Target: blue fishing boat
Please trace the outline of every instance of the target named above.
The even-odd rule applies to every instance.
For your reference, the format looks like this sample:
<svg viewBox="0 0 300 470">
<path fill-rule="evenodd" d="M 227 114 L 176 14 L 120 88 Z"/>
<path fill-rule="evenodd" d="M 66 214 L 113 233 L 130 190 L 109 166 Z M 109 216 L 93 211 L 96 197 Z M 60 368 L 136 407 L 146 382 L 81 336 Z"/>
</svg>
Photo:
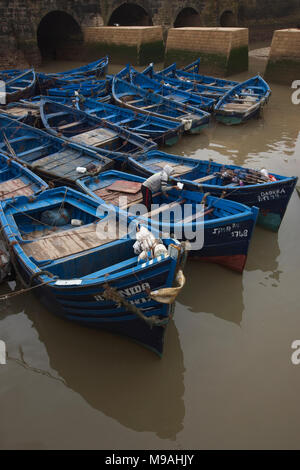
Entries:
<svg viewBox="0 0 300 470">
<path fill-rule="evenodd" d="M 100 119 L 77 109 L 57 103 L 45 98 L 40 102 L 40 112 L 42 121 L 45 127 L 50 133 L 89 148 L 96 151 L 100 150 L 100 154 L 104 150 L 111 153 L 112 158 L 114 152 L 126 154 L 136 155 L 155 148 L 156 144 L 143 138 L 139 135 L 130 132 L 124 128 L 112 123 L 107 120 Z"/>
<path fill-rule="evenodd" d="M 157 81 L 150 78 L 144 73 L 137 72 L 133 67 L 128 66 L 121 71 L 117 75 L 118 78 L 129 81 L 132 84 L 146 91 L 154 92 L 166 98 L 182 104 L 191 106 L 197 109 L 200 113 L 205 111 L 203 110 L 211 110 L 214 104 L 213 100 L 199 94 L 184 90 L 179 81 L 180 88 L 177 83 L 173 84 L 169 83 L 165 84 L 160 82 L 160 77 Z M 218 99 L 223 95 L 223 91 L 216 91 L 215 98 Z"/>
<path fill-rule="evenodd" d="M 33 103 L 27 102 L 13 102 L 3 106 L 0 105 L 0 113 L 1 113 L 11 118 L 32 126 L 40 127 L 40 114 L 39 107 Z"/>
<path fill-rule="evenodd" d="M 194 95 L 200 96 L 202 99 L 202 108 L 208 111 L 212 110 L 216 102 L 220 100 L 228 90 L 226 88 L 197 83 L 190 80 L 182 80 L 172 75 L 164 74 L 161 72 L 155 72 L 152 63 L 142 72 L 144 76 L 145 75 L 154 80 L 161 85 L 163 85 L 166 87 L 170 87 L 177 91 L 181 91 L 186 93 L 190 93 L 195 100 Z"/>
<path fill-rule="evenodd" d="M 112 93 L 114 101 L 118 106 L 130 109 L 137 113 L 142 113 L 170 120 L 175 120 L 183 124 L 186 132 L 193 134 L 199 133 L 204 128 L 208 126 L 210 119 L 210 114 L 187 105 L 168 99 L 149 90 L 147 91 L 128 82 L 115 77 L 113 80 Z"/>
<path fill-rule="evenodd" d="M 153 151 L 144 156 L 140 156 L 136 159 L 128 158 L 127 163 L 130 170 L 143 177 L 148 177 L 162 169 L 166 164 L 171 165 L 174 171 L 173 176 L 184 184 L 187 189 L 210 193 L 214 196 L 232 200 L 241 203 L 250 207 L 255 206 L 260 209 L 258 224 L 270 230 L 277 232 L 281 224 L 291 197 L 297 183 L 298 177 L 286 177 L 269 171 L 269 177 L 265 176 L 259 171 L 234 165 L 217 163 L 213 161 L 201 160 L 169 154 L 158 151 Z"/>
<path fill-rule="evenodd" d="M 57 83 L 55 88 L 51 88 L 47 91 L 47 95 L 51 96 L 72 97 L 74 96 L 76 92 L 83 96 L 87 97 L 106 98 L 108 94 L 108 90 L 109 84 L 106 80 L 101 80 L 89 81 L 84 80 L 79 82 L 67 81 L 63 81 Z"/>
<path fill-rule="evenodd" d="M 259 115 L 263 106 L 267 103 L 271 94 L 271 90 L 268 84 L 258 75 L 236 86 L 227 92 L 215 107 L 215 116 L 218 121 L 224 124 L 231 125 L 239 124 Z"/>
<path fill-rule="evenodd" d="M 199 74 L 199 66 L 197 72 L 197 65 L 193 70 L 193 63 L 183 69 L 177 69 L 176 64 L 173 64 L 158 73 L 161 75 L 173 77 L 183 81 L 191 82 L 196 84 L 203 85 L 211 86 L 212 87 L 223 88 L 227 91 L 238 85 L 240 82 L 213 77 Z"/>
<path fill-rule="evenodd" d="M 195 73 L 199 73 L 199 67 L 201 62 L 201 58 L 198 58 L 198 59 L 191 63 L 181 68 L 180 70 Z M 177 67 L 175 62 L 175 64 L 172 65 L 175 65 L 175 69 Z"/>
<path fill-rule="evenodd" d="M 114 162 L 107 157 L 112 153 L 105 150 L 96 152 L 53 136 L 39 129 L 34 128 L 0 114 L 0 152 L 10 156 L 33 171 L 39 174 L 44 179 L 49 180 L 56 184 L 60 184 L 75 185 L 77 180 L 84 172 L 93 174 L 106 170 L 113 167 Z"/>
<path fill-rule="evenodd" d="M 156 250 L 148 260 L 140 261 L 134 250 L 135 239 L 128 235 L 128 221 L 124 221 L 119 214 L 112 213 L 107 206 L 100 207 L 96 200 L 69 188 L 62 187 L 47 191 L 34 198 L 19 197 L 12 204 L 8 201 L 1 204 L 0 211 L 0 221 L 5 238 L 12 254 L 12 258 L 16 271 L 24 286 L 32 288 L 42 303 L 55 314 L 63 318 L 89 327 L 102 329 L 125 336 L 162 355 L 166 328 L 172 316 L 172 304 L 185 283 L 181 267 L 184 261 L 184 250 L 178 242 L 169 238 L 164 239 L 161 254 Z M 104 228 L 111 225 L 111 217 L 115 217 L 118 229 L 116 233 L 106 232 Z"/>
<path fill-rule="evenodd" d="M 162 233 L 174 234 L 178 240 L 192 242 L 189 254 L 191 258 L 198 259 L 219 264 L 241 273 L 244 269 L 246 263 L 249 246 L 259 210 L 254 207 L 250 208 L 241 204 L 231 201 L 213 197 L 200 192 L 174 189 L 168 192 L 168 197 L 161 193 L 153 196 L 153 209 L 139 216 L 138 220 L 149 227 Z M 133 218 L 135 213 L 141 211 L 140 205 L 143 199 L 141 193 L 141 186 L 145 178 L 115 171 L 107 171 L 97 177 L 88 177 L 78 180 L 78 185 L 90 195 L 95 197 L 100 204 L 107 203 L 113 204 L 120 211 L 128 210 L 128 216 Z M 198 239 L 194 240 L 197 235 Z"/>
<path fill-rule="evenodd" d="M 109 104 L 104 103 L 100 103 L 92 99 L 85 99 L 77 102 L 77 108 L 87 113 L 98 118 L 106 120 L 137 134 L 138 134 L 147 139 L 150 139 L 160 145 L 172 145 L 178 142 L 179 139 L 184 130 L 183 124 L 172 120 L 163 119 L 155 116 L 139 113 L 135 113 L 134 111 Z"/>
<path fill-rule="evenodd" d="M 32 106 L 38 110 L 39 113 L 40 111 L 40 104 L 41 100 L 48 97 L 44 95 L 37 95 L 29 99 L 21 100 L 20 103 L 23 104 L 27 105 Z M 51 95 L 51 100 L 69 106 L 74 106 L 75 108 L 76 102 L 76 97 L 52 96 Z"/>
<path fill-rule="evenodd" d="M 59 77 L 80 76 L 87 77 L 91 76 L 95 76 L 99 78 L 105 76 L 108 68 L 109 61 L 109 57 L 107 56 L 95 61 L 81 67 L 57 73 L 53 73 L 47 74 L 53 77 Z"/>
<path fill-rule="evenodd" d="M 78 68 L 77 68 L 63 72 L 55 73 L 37 73 L 37 79 L 40 89 L 40 93 L 44 94 L 43 93 L 50 88 L 56 87 L 58 83 L 64 80 L 70 80 L 76 82 L 83 81 L 89 79 L 99 79 L 105 77 L 108 69 L 109 58 L 106 57 L 99 60 Z"/>
<path fill-rule="evenodd" d="M 31 196 L 48 189 L 48 185 L 40 178 L 27 168 L 10 158 L 0 153 L 0 200 L 13 199 L 18 196 Z"/>
<path fill-rule="evenodd" d="M 18 101 L 23 98 L 27 98 L 34 95 L 35 91 L 36 83 L 36 75 L 34 69 L 30 70 L 27 70 L 20 73 L 13 73 L 7 80 L 3 80 L 5 84 L 5 90 L 1 90 L 2 95 L 4 92 L 2 103 L 5 104 Z M 5 74 L 2 74 L 2 78 L 4 78 Z"/>
<path fill-rule="evenodd" d="M 8 69 L 6 70 L 0 70 L 0 80 L 6 82 L 26 72 L 28 70 L 16 69 Z"/>
</svg>

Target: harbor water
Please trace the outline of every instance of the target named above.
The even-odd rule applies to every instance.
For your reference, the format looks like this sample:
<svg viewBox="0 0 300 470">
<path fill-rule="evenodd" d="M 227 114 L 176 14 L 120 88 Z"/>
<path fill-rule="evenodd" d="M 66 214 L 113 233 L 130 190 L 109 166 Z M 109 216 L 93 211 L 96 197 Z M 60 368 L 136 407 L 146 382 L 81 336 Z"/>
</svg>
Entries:
<svg viewBox="0 0 300 470">
<path fill-rule="evenodd" d="M 292 343 L 300 338 L 300 295 L 299 280 L 300 258 L 300 198 L 295 190 L 278 235 L 257 227 L 252 242 L 245 271 L 240 275 L 219 266 L 189 260 L 186 269 L 187 285 L 177 300 L 174 318 L 167 330 L 164 358 L 159 359 L 154 354 L 127 340 L 104 332 L 91 330 L 61 320 L 45 310 L 33 294 L 15 297 L 0 304 L 0 339 L 7 344 L 7 364 L 0 366 L 0 449 L 198 449 L 233 448 L 256 449 L 299 448 L 300 393 L 300 366 L 292 363 Z M 215 122 L 198 136 L 184 136 L 179 143 L 167 151 L 175 154 L 256 168 L 265 168 L 279 174 L 300 176 L 300 106 L 292 104 L 292 88 L 272 84 L 272 97 L 260 118 L 236 127 L 227 127 Z M 234 77 L 241 81 L 263 69 L 264 60 L 251 60 L 251 71 Z M 69 69 L 82 64 L 49 64 L 44 71 Z M 0 294 L 12 291 L 16 286 L 12 282 L 1 285 Z M 119 70 L 115 65 L 110 72 Z"/>
</svg>

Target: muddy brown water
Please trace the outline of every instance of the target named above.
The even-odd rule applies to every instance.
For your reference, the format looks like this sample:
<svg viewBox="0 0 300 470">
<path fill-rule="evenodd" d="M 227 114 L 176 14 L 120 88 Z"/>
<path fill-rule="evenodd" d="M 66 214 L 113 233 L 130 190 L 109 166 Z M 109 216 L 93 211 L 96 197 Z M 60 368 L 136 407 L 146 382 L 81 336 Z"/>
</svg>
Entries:
<svg viewBox="0 0 300 470">
<path fill-rule="evenodd" d="M 300 338 L 300 294 L 299 283 L 300 261 L 300 199 L 295 191 L 280 231 L 276 235 L 258 227 L 254 235 L 245 272 L 241 276 L 215 265 L 189 262 L 186 269 L 187 285 L 177 301 L 174 318 L 167 331 L 164 357 L 160 360 L 151 353 L 124 339 L 105 333 L 86 329 L 61 320 L 48 313 L 32 294 L 0 303 L 0 338 L 6 342 L 8 355 L 7 365 L 0 367 L 0 449 L 7 449 L 127 449 L 300 448 L 299 432 L 300 412 L 299 402 L 300 367 L 291 363 L 291 343 Z M 170 152 L 188 156 L 260 168 L 265 167 L 278 173 L 300 176 L 300 145 L 299 124 L 300 106 L 291 104 L 291 88 L 272 85 L 273 95 L 261 118 L 238 127 L 226 127 L 214 123 L 199 136 L 184 137 Z M 251 60 L 251 72 L 235 77 L 241 80 L 263 69 L 264 62 Z M 48 65 L 44 70 L 64 70 L 81 64 L 55 64 Z M 11 291 L 6 283 L 0 288 L 1 293 Z"/>
</svg>

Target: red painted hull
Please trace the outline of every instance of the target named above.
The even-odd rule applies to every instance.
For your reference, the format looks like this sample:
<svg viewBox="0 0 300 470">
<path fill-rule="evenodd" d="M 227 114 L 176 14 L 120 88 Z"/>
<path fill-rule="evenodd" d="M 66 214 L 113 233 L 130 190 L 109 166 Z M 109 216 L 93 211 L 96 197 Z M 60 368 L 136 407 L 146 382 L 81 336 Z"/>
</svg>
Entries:
<svg viewBox="0 0 300 470">
<path fill-rule="evenodd" d="M 195 260 L 199 260 L 212 263 L 218 264 L 230 269 L 239 273 L 243 273 L 246 263 L 247 259 L 247 255 L 232 255 L 230 256 L 226 256 L 204 257 L 192 257 L 189 259 Z"/>
</svg>

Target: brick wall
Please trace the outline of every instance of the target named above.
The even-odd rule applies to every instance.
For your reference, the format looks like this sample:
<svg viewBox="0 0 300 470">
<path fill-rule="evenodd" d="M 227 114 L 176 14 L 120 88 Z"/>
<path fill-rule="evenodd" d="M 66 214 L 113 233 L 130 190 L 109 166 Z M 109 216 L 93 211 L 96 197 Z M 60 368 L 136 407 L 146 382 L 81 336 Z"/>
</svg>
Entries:
<svg viewBox="0 0 300 470">
<path fill-rule="evenodd" d="M 248 66 L 248 30 L 245 28 L 226 28 L 205 27 L 201 28 L 173 28 L 169 30 L 166 52 L 166 65 L 175 61 L 181 65 L 191 62 L 201 56 L 200 70 L 204 73 L 213 73 L 219 75 L 226 75 L 247 70 Z"/>
<path fill-rule="evenodd" d="M 268 64 L 266 69 L 265 78 L 271 81 L 283 84 L 291 85 L 292 81 L 300 79 L 300 29 L 286 29 L 282 30 L 278 30 L 274 32 Z"/>
<path fill-rule="evenodd" d="M 271 48 L 270 59 L 275 60 L 284 58 L 289 59 L 289 58 L 296 59 L 300 61 L 300 29 L 287 29 L 283 30 L 278 30 L 274 32 Z"/>
<path fill-rule="evenodd" d="M 248 45 L 248 33 L 247 29 L 233 28 L 207 28 L 173 28 L 169 30 L 167 45 L 167 50 L 170 49 L 193 51 L 208 53 L 225 54 L 228 58 L 231 48 L 236 48 L 241 46 Z"/>
<path fill-rule="evenodd" d="M 158 26 L 150 27 L 137 26 L 131 27 L 123 27 L 87 27 L 83 28 L 84 39 L 86 43 L 104 42 L 103 43 L 119 45 L 123 44 L 130 45 L 139 45 L 143 42 L 162 41 L 162 27 Z"/>
<path fill-rule="evenodd" d="M 112 62 L 121 63 L 121 64 L 130 62 L 141 65 L 149 63 L 150 61 L 159 62 L 163 61 L 164 52 L 163 35 L 163 28 L 160 26 L 145 26 L 123 27 L 87 27 L 83 28 L 84 39 L 85 43 L 85 49 L 90 58 L 91 53 L 101 55 L 108 54 Z"/>
</svg>

